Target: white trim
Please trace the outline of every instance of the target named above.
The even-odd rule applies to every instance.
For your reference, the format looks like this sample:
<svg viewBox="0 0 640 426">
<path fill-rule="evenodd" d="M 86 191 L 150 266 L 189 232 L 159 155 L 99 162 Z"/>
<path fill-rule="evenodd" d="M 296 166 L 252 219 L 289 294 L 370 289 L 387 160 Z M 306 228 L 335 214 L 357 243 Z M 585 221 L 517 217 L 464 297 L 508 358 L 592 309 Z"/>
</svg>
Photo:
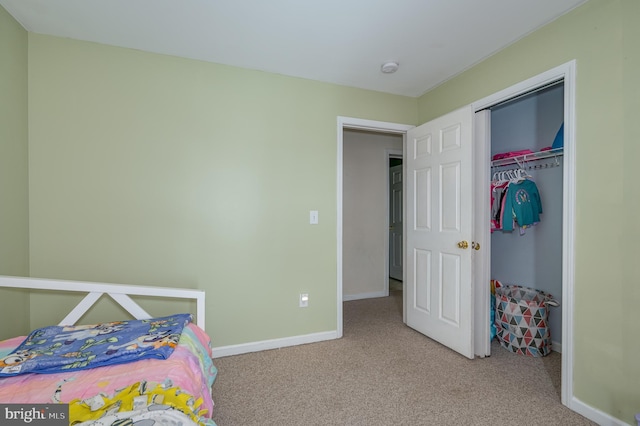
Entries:
<svg viewBox="0 0 640 426">
<path fill-rule="evenodd" d="M 405 135 L 407 130 L 416 126 L 385 122 L 338 116 L 337 121 L 337 174 L 336 178 L 337 206 L 336 213 L 337 265 L 336 287 L 337 307 L 337 317 L 336 338 L 341 338 L 343 334 L 343 284 L 342 280 L 343 268 L 343 252 L 342 248 L 343 242 L 343 146 L 343 135 L 344 129 L 356 129 L 400 134 Z M 404 152 L 405 141 L 403 138 L 403 150 Z"/>
<path fill-rule="evenodd" d="M 127 295 L 131 295 L 191 299 L 195 299 L 197 304 L 196 323 L 201 329 L 205 329 L 205 292 L 201 290 L 128 285 L 77 281 L 70 281 L 22 277 L 0 276 L 0 287 L 38 290 L 61 291 L 88 293 L 60 323 L 60 325 L 73 325 L 100 299 L 102 295 L 107 294 L 119 304 L 136 319 L 147 319 L 152 317 L 148 313 Z"/>
<path fill-rule="evenodd" d="M 388 285 L 386 291 L 371 292 L 367 293 L 363 293 L 348 295 L 344 295 L 343 297 L 343 301 L 349 301 L 366 299 L 384 297 L 389 296 Z"/>
<path fill-rule="evenodd" d="M 338 116 L 338 124 L 341 129 L 345 128 L 352 129 L 356 129 L 389 133 L 404 134 L 410 129 L 416 126 L 394 123 L 348 117 Z"/>
<path fill-rule="evenodd" d="M 391 187 L 389 179 L 389 160 L 392 158 L 396 158 L 403 159 L 403 151 L 401 150 L 385 148 L 384 166 L 387 168 L 385 207 L 386 205 L 386 225 L 383 231 L 385 233 L 383 238 L 384 244 L 383 250 L 385 257 L 385 266 L 383 279 L 384 297 L 389 296 L 389 284 L 388 286 L 390 275 L 390 246 L 389 242 L 390 214 L 390 195 Z M 404 184 L 404 177 L 403 179 L 403 186 Z"/>
<path fill-rule="evenodd" d="M 223 357 L 248 353 L 281 348 L 336 339 L 338 337 L 336 331 L 329 331 L 297 336 L 268 340 L 254 342 L 242 344 L 219 347 L 212 349 L 213 359 Z"/>
<path fill-rule="evenodd" d="M 562 322 L 563 326 L 562 345 L 563 354 L 562 361 L 562 384 L 562 403 L 575 399 L 573 391 L 574 362 L 574 342 L 575 264 L 576 172 L 577 165 L 576 156 L 576 115 L 575 111 L 576 77 L 576 65 L 575 60 L 567 64 L 564 73 L 564 113 L 565 117 L 564 132 L 563 202 L 563 285 L 563 305 Z"/>
<path fill-rule="evenodd" d="M 561 395 L 562 403 L 570 408 L 570 401 L 575 400 L 573 393 L 573 357 L 574 343 L 573 330 L 575 271 L 575 241 L 576 149 L 575 126 L 575 104 L 576 62 L 573 60 L 480 100 L 472 104 L 474 111 L 478 112 L 491 106 L 558 80 L 564 80 L 564 142 L 563 193 L 563 269 L 562 288 L 563 296 L 562 341 L 561 345 L 563 352 L 562 360 Z M 489 288 L 489 283 L 485 282 L 486 292 Z M 490 158 L 484 159 L 489 165 Z M 484 198 L 489 199 L 487 192 Z"/>
<path fill-rule="evenodd" d="M 600 410 L 589 405 L 574 397 L 572 397 L 567 406 L 572 410 L 601 426 L 629 426 L 628 424 Z"/>
</svg>

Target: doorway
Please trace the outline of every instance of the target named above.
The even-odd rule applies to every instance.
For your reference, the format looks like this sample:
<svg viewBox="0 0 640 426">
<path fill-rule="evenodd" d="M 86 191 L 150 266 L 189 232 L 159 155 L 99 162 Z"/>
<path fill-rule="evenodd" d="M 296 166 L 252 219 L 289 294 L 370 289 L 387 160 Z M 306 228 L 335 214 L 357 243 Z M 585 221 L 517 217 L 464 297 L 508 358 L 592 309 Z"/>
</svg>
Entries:
<svg viewBox="0 0 640 426">
<path fill-rule="evenodd" d="M 402 166 L 396 167 L 393 176 L 394 182 L 390 182 L 389 162 L 402 160 L 403 135 L 368 131 L 357 129 L 344 129 L 343 161 L 344 166 L 343 187 L 343 224 L 344 228 L 343 241 L 343 301 L 389 296 L 389 276 L 395 273 L 398 280 L 402 281 Z M 390 198 L 390 192 L 396 196 Z"/>
<path fill-rule="evenodd" d="M 502 194 L 501 188 L 507 184 L 509 174 L 519 174 L 512 189 L 528 184 L 539 196 L 541 211 L 538 221 L 531 219 L 528 224 L 524 218 L 520 218 L 520 226 L 508 232 L 503 231 L 499 220 L 502 212 L 497 197 L 493 196 L 492 215 L 493 231 L 491 237 L 491 278 L 502 285 L 520 285 L 550 294 L 559 306 L 546 308 L 547 319 L 544 328 L 550 332 L 551 350 L 562 353 L 562 214 L 563 184 L 562 180 L 563 160 L 562 132 L 563 126 L 563 80 L 516 99 L 491 107 L 491 127 L 492 181 L 496 188 L 493 194 Z M 542 349 L 546 354 L 549 348 L 545 337 L 545 342 L 533 340 L 529 342 L 533 350 Z M 527 351 L 530 347 L 517 345 L 509 347 L 515 351 Z M 506 155 L 514 155 L 510 157 L 496 158 Z"/>
<path fill-rule="evenodd" d="M 575 61 L 571 61 L 471 104 L 476 113 L 474 135 L 476 150 L 474 154 L 474 165 L 478 197 L 474 203 L 476 210 L 474 239 L 483 243 L 482 255 L 477 257 L 474 263 L 474 280 L 477 284 L 474 309 L 476 354 L 480 356 L 490 355 L 489 320 L 490 294 L 492 238 L 489 226 L 478 224 L 489 224 L 491 208 L 487 180 L 491 175 L 491 131 L 490 114 L 483 114 L 487 109 L 505 102 L 522 97 L 563 81 L 563 153 L 561 212 L 561 283 L 562 304 L 561 323 L 562 370 L 561 375 L 561 400 L 564 405 L 568 405 L 573 395 L 573 345 L 574 277 L 575 265 L 574 252 L 575 228 Z"/>
<path fill-rule="evenodd" d="M 336 334 L 337 338 L 343 337 L 343 312 L 344 290 L 343 281 L 344 259 L 343 241 L 344 231 L 343 227 L 344 217 L 344 140 L 345 130 L 356 130 L 369 132 L 391 134 L 400 136 L 404 145 L 406 132 L 414 126 L 395 123 L 377 121 L 346 117 L 338 117 L 337 122 L 337 176 L 336 180 L 337 184 L 337 217 L 336 221 L 337 235 L 337 274 L 336 278 L 337 302 L 337 319 Z M 388 160 L 388 153 L 380 158 L 380 169 L 386 172 Z M 386 228 L 381 230 L 385 244 L 388 244 L 387 232 Z M 385 271 L 385 275 L 380 276 L 382 280 L 388 281 L 388 271 Z M 383 187 L 386 187 L 383 182 Z M 388 291 L 388 286 L 385 286 Z"/>
</svg>

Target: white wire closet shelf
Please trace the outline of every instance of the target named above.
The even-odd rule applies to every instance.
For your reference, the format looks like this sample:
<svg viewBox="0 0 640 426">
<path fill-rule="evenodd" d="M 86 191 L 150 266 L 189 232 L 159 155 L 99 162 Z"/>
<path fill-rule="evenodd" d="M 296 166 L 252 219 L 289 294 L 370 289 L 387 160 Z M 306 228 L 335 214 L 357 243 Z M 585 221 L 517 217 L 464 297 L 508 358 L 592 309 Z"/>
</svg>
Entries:
<svg viewBox="0 0 640 426">
<path fill-rule="evenodd" d="M 555 149 L 545 150 L 511 157 L 503 158 L 491 161 L 491 168 L 506 166 L 516 164 L 521 167 L 523 167 L 529 163 L 536 161 L 553 158 L 558 162 L 558 157 L 563 157 L 563 148 L 557 148 Z"/>
</svg>

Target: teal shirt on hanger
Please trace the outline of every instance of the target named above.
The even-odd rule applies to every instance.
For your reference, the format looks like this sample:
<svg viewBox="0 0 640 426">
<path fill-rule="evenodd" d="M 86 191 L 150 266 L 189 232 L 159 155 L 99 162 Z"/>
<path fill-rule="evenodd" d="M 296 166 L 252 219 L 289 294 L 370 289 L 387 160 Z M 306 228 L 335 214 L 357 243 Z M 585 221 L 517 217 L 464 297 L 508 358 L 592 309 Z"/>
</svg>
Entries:
<svg viewBox="0 0 640 426">
<path fill-rule="evenodd" d="M 542 213 L 542 207 L 539 193 L 536 184 L 530 180 L 526 179 L 518 183 L 510 183 L 508 187 L 504 206 L 502 214 L 502 231 L 513 231 L 514 220 L 520 227 L 532 225 L 540 221 L 539 213 Z"/>
</svg>

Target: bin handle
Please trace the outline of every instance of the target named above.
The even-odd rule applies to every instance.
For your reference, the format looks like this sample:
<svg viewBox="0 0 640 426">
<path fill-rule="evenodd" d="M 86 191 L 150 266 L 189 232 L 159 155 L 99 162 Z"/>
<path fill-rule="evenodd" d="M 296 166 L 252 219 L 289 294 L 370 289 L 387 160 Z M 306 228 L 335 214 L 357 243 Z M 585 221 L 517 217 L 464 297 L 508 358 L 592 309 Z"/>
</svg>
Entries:
<svg viewBox="0 0 640 426">
<path fill-rule="evenodd" d="M 560 305 L 558 301 L 555 299 L 548 299 L 545 303 L 553 307 L 558 307 Z"/>
</svg>

